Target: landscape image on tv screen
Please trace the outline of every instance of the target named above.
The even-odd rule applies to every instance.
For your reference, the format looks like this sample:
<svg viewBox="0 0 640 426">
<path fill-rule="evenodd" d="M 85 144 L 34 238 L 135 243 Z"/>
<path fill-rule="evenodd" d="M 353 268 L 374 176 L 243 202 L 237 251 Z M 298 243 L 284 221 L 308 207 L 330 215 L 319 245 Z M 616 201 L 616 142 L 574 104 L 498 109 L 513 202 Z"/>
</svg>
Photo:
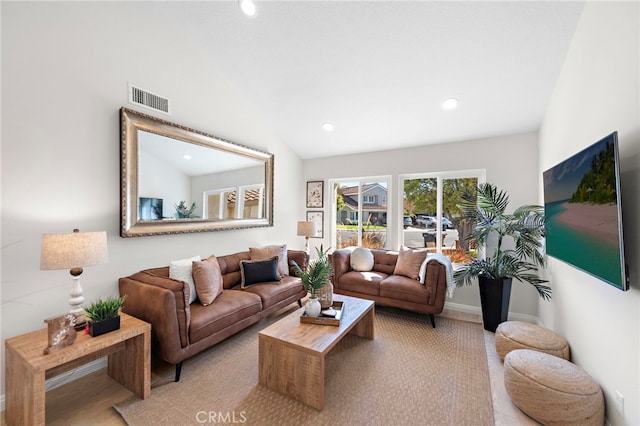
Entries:
<svg viewBox="0 0 640 426">
<path fill-rule="evenodd" d="M 614 286 L 623 290 L 627 289 L 624 261 L 619 185 L 619 167 L 617 155 L 617 135 L 615 132 L 543 173 L 544 189 L 544 207 L 549 229 L 546 238 L 546 250 L 547 254 L 572 265 L 605 281 Z"/>
</svg>

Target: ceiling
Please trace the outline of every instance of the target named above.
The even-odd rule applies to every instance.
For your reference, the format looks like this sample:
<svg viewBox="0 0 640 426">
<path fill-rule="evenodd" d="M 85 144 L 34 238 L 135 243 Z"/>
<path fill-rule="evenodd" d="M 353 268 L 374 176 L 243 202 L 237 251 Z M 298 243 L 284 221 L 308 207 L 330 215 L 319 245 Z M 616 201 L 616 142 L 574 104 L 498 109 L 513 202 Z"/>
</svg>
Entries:
<svg viewBox="0 0 640 426">
<path fill-rule="evenodd" d="M 276 135 L 304 159 L 458 141 L 533 131 L 538 130 L 583 7 L 583 2 L 533 2 L 331 1 L 257 1 L 258 15 L 250 18 L 242 14 L 235 0 L 212 2 L 159 2 L 154 5 L 210 58 L 217 70 L 264 116 Z M 449 112 L 441 108 L 442 101 L 452 97 L 459 99 L 459 107 Z M 335 125 L 332 132 L 323 131 L 322 124 L 325 120 Z"/>
<path fill-rule="evenodd" d="M 266 161 L 255 159 L 220 149 L 214 149 L 210 147 L 171 138 L 151 132 L 140 130 L 137 134 L 140 154 L 144 154 L 145 158 L 153 158 L 160 161 L 174 169 L 179 171 L 188 176 L 201 176 L 259 166 L 264 167 Z"/>
</svg>

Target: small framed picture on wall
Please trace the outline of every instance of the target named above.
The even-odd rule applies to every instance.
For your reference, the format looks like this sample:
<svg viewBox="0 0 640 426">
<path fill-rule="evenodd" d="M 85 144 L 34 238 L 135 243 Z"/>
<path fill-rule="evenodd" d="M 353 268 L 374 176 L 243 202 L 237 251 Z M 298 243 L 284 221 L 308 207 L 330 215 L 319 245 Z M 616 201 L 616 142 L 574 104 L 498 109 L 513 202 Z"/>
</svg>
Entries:
<svg viewBox="0 0 640 426">
<path fill-rule="evenodd" d="M 323 225 L 323 211 L 307 211 L 306 216 L 306 220 L 314 222 L 316 225 L 317 232 L 315 237 L 310 238 L 324 238 Z"/>
<path fill-rule="evenodd" d="M 323 181 L 308 181 L 307 184 L 306 207 L 309 208 L 323 208 Z"/>
</svg>

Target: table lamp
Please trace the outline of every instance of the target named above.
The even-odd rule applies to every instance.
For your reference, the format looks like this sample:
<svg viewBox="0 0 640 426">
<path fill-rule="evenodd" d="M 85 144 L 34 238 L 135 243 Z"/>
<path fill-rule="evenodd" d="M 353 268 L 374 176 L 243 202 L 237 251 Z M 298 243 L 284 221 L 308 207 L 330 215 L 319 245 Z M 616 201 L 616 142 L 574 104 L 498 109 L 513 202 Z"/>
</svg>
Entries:
<svg viewBox="0 0 640 426">
<path fill-rule="evenodd" d="M 69 269 L 72 276 L 72 285 L 69 303 L 71 307 L 70 313 L 76 315 L 76 324 L 81 327 L 86 321 L 82 305 L 84 301 L 83 290 L 80 284 L 80 276 L 83 271 L 83 267 L 106 263 L 108 258 L 106 231 L 94 232 L 80 232 L 75 228 L 72 233 L 44 234 L 42 238 L 41 260 L 40 269 L 45 270 Z"/>
<path fill-rule="evenodd" d="M 305 251 L 308 255 L 310 251 L 309 248 L 309 237 L 313 237 L 317 235 L 317 230 L 316 223 L 312 221 L 299 221 L 297 224 L 297 236 L 305 236 Z"/>
</svg>

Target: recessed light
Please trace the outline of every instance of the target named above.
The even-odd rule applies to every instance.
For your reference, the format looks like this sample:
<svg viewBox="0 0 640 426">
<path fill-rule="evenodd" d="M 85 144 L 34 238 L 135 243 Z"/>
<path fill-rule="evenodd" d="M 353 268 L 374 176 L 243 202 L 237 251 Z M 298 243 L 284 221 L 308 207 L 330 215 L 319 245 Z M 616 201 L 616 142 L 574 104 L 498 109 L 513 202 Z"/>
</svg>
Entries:
<svg viewBox="0 0 640 426">
<path fill-rule="evenodd" d="M 250 17 L 254 17 L 257 13 L 257 8 L 255 2 L 252 0 L 238 0 L 238 3 L 241 9 L 244 14 Z"/>
<path fill-rule="evenodd" d="M 334 125 L 330 122 L 323 122 L 322 125 L 322 127 L 325 131 L 330 132 L 334 130 Z"/>
<path fill-rule="evenodd" d="M 444 110 L 451 110 L 455 109 L 458 105 L 459 103 L 458 99 L 454 98 L 451 98 L 444 100 L 441 105 Z"/>
<path fill-rule="evenodd" d="M 192 159 L 191 155 L 187 154 L 184 154 L 183 157 L 185 160 L 190 160 Z"/>
</svg>

